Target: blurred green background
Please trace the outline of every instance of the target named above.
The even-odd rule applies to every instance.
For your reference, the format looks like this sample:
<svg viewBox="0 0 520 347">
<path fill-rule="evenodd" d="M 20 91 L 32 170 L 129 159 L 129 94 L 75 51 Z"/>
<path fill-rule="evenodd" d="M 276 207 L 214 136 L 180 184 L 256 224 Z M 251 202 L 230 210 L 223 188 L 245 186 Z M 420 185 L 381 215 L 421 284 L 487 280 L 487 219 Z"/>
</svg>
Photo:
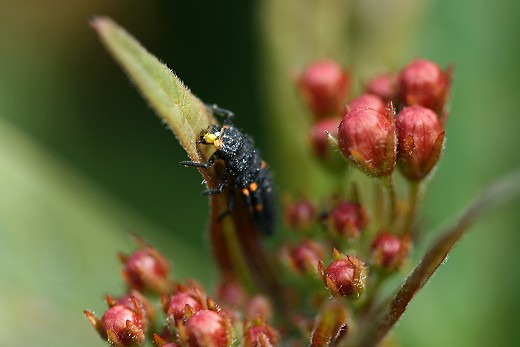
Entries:
<svg viewBox="0 0 520 347">
<path fill-rule="evenodd" d="M 104 346 L 82 315 L 83 308 L 102 313 L 104 293 L 120 294 L 123 288 L 118 276 L 117 250 L 129 251 L 132 247 L 128 232 L 137 231 L 173 261 L 176 277 L 192 276 L 211 286 L 216 281 L 204 232 L 208 202 L 199 195 L 201 178 L 192 170 L 183 170 L 177 162 L 187 159 L 173 136 L 160 122 L 99 43 L 87 20 L 96 13 L 113 17 L 174 71 L 202 99 L 236 111 L 238 124 L 254 136 L 277 172 L 279 162 L 265 115 L 270 70 L 264 47 L 259 31 L 259 12 L 267 17 L 269 1 L 124 1 L 120 0 L 60 1 L 2 0 L 0 10 L 0 346 Z M 395 17 L 390 13 L 364 33 L 363 40 L 370 40 L 373 46 L 392 51 L 392 60 L 367 51 L 370 63 L 380 61 L 378 68 L 399 68 L 415 56 L 427 57 L 444 65 L 454 61 L 456 69 L 451 120 L 448 124 L 446 150 L 427 199 L 422 220 L 435 231 L 452 220 L 486 183 L 520 164 L 520 99 L 518 95 L 520 76 L 520 2 L 511 0 L 487 1 L 408 1 L 410 12 Z M 402 346 L 511 346 L 520 344 L 516 315 L 520 310 L 520 263 L 517 255 L 520 242 L 519 203 L 485 218 L 459 245 L 424 290 L 412 302 L 396 331 Z M 387 1 L 364 1 L 366 17 L 355 17 L 356 22 L 378 17 Z M 384 28 L 402 28 L 404 20 L 407 25 L 399 42 L 388 42 Z"/>
</svg>

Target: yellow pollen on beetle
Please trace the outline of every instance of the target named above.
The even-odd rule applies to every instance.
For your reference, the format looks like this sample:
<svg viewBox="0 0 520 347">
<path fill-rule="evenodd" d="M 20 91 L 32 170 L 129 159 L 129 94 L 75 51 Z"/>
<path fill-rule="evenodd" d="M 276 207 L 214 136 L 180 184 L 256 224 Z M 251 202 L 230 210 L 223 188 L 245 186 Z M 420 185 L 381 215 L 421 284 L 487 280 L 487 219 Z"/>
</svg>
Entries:
<svg viewBox="0 0 520 347">
<path fill-rule="evenodd" d="M 217 137 L 216 135 L 211 133 L 208 133 L 203 136 L 204 141 L 209 144 L 213 144 L 217 139 Z"/>
</svg>

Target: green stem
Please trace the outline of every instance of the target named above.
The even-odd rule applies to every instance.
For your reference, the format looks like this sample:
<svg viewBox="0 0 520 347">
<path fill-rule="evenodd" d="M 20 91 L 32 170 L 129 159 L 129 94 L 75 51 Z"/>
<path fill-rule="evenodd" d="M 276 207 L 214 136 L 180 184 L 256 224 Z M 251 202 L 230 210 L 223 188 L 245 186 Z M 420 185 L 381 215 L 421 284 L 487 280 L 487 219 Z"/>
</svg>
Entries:
<svg viewBox="0 0 520 347">
<path fill-rule="evenodd" d="M 420 201 L 422 190 L 422 186 L 421 182 L 413 181 L 408 181 L 409 185 L 409 195 L 408 210 L 405 222 L 401 230 L 401 234 L 407 234 L 413 226 L 417 213 L 419 209 Z"/>
<path fill-rule="evenodd" d="M 389 207 L 388 222 L 387 224 L 389 228 L 391 228 L 396 218 L 397 214 L 397 208 L 395 191 L 393 182 L 391 174 L 382 178 L 383 183 L 387 191 L 389 203 L 390 205 Z"/>
</svg>

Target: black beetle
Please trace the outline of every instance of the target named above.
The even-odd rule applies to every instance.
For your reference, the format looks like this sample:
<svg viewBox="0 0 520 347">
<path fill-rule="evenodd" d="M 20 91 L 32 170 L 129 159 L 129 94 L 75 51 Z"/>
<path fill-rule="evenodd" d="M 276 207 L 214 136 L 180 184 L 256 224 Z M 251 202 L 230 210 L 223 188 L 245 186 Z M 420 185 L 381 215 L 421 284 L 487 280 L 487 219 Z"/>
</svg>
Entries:
<svg viewBox="0 0 520 347">
<path fill-rule="evenodd" d="M 196 144 L 213 145 L 216 150 L 206 162 L 183 161 L 179 164 L 185 166 L 207 168 L 212 166 L 216 160 L 222 160 L 225 165 L 225 170 L 220 178 L 219 185 L 214 189 L 206 189 L 202 194 L 209 195 L 222 193 L 227 185 L 229 189 L 229 197 L 227 210 L 220 214 L 221 218 L 233 211 L 235 191 L 238 190 L 244 198 L 255 223 L 264 234 L 272 234 L 274 230 L 275 220 L 273 183 L 270 173 L 252 139 L 243 133 L 233 125 L 234 113 L 211 104 L 209 107 L 213 113 L 226 117 L 223 126 L 212 125 L 202 131 Z"/>
</svg>

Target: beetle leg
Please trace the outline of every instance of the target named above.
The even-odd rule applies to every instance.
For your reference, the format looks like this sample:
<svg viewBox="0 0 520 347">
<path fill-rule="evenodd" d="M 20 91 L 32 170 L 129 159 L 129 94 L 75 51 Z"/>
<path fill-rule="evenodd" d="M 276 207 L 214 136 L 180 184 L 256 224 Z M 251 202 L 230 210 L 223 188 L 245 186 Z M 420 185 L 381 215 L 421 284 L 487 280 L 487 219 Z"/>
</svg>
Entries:
<svg viewBox="0 0 520 347">
<path fill-rule="evenodd" d="M 216 158 L 214 153 L 208 160 L 207 162 L 201 162 L 187 161 L 183 161 L 179 164 L 187 167 L 210 168 L 214 163 Z"/>
<path fill-rule="evenodd" d="M 231 186 L 230 185 L 228 192 L 228 201 L 226 210 L 225 210 L 218 215 L 218 219 L 220 220 L 224 218 L 226 216 L 232 213 L 234 207 L 235 192 L 234 188 Z"/>
<path fill-rule="evenodd" d="M 213 113 L 226 117 L 224 124 L 228 125 L 232 123 L 234 117 L 234 113 L 233 112 L 219 107 L 215 104 L 211 104 L 213 105 L 206 105 Z"/>
<path fill-rule="evenodd" d="M 217 188 L 212 189 L 208 189 L 202 192 L 202 195 L 213 195 L 222 193 L 226 185 L 227 181 L 227 174 L 224 172 L 222 175 L 221 179 Z"/>
</svg>

